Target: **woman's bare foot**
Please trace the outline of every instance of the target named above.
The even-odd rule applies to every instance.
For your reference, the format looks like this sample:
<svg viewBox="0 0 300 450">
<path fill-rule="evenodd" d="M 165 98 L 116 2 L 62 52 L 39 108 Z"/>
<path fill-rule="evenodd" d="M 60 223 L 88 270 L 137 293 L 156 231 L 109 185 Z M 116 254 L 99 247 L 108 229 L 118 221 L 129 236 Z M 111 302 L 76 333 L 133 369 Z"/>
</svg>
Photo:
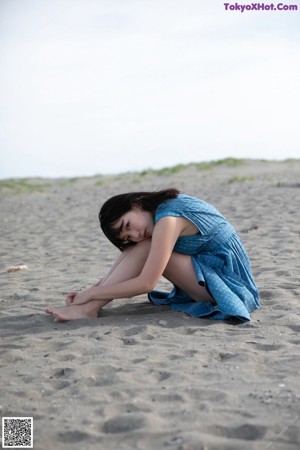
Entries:
<svg viewBox="0 0 300 450">
<path fill-rule="evenodd" d="M 107 302 L 102 302 L 105 304 L 100 305 L 98 301 L 92 301 L 85 304 L 75 305 L 68 306 L 63 308 L 56 308 L 51 306 L 45 307 L 45 312 L 52 315 L 57 319 L 61 321 L 66 321 L 79 319 L 84 318 L 97 318 L 100 310 Z"/>
</svg>

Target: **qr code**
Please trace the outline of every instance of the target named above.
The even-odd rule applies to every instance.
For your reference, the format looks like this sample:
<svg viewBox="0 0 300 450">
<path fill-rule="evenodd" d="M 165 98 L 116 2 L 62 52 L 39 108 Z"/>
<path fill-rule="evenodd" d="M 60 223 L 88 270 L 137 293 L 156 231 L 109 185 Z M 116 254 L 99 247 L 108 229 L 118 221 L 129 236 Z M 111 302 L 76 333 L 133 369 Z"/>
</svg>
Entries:
<svg viewBox="0 0 300 450">
<path fill-rule="evenodd" d="M 2 448 L 33 448 L 33 417 L 2 417 Z"/>
</svg>

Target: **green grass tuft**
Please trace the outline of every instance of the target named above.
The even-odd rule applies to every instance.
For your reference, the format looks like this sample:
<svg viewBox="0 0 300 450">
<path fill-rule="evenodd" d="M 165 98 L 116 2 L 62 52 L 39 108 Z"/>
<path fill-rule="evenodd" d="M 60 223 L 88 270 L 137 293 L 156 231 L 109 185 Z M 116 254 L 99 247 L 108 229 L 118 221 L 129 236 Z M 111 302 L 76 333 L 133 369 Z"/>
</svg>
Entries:
<svg viewBox="0 0 300 450">
<path fill-rule="evenodd" d="M 219 160 L 204 162 L 196 163 L 194 164 L 198 171 L 199 170 L 207 170 L 220 166 L 224 166 L 235 167 L 243 165 L 246 161 L 244 159 L 230 158 L 226 158 L 224 159 Z"/>
<path fill-rule="evenodd" d="M 143 176 L 150 174 L 155 174 L 161 176 L 167 176 L 178 173 L 179 172 L 187 169 L 190 165 L 180 164 L 177 165 L 160 169 L 148 169 L 141 172 L 140 175 Z"/>
<path fill-rule="evenodd" d="M 243 182 L 252 182 L 256 180 L 255 177 L 249 177 L 243 176 L 245 177 L 238 176 L 234 176 L 227 180 L 227 183 L 232 184 L 230 183 Z"/>
</svg>

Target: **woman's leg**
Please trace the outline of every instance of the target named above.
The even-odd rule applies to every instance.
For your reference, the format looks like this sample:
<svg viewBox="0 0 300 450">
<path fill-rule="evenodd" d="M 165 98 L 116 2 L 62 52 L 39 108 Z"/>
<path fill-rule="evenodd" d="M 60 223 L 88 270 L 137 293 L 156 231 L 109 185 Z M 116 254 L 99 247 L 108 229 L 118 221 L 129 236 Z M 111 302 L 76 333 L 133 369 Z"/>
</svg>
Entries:
<svg viewBox="0 0 300 450">
<path fill-rule="evenodd" d="M 196 301 L 208 301 L 214 304 L 214 300 L 204 287 L 198 284 L 192 263 L 191 256 L 173 252 L 163 275 L 167 279 L 188 294 Z M 138 276 L 142 270 L 148 256 L 151 244 L 151 240 L 145 240 L 128 249 L 121 254 L 106 277 L 99 283 L 102 285 L 111 284 L 127 280 Z M 94 300 L 82 305 L 74 305 L 59 309 L 51 307 L 46 307 L 46 312 L 53 315 L 60 320 L 70 320 L 82 318 L 96 318 L 101 308 L 114 299 L 107 299 L 105 300 Z"/>
<path fill-rule="evenodd" d="M 151 244 L 151 240 L 145 240 L 124 251 L 116 261 L 106 276 L 100 281 L 100 285 L 106 285 L 128 280 L 139 275 L 143 268 L 149 253 Z M 47 313 L 52 314 L 59 320 L 72 320 L 82 318 L 90 318 L 97 317 L 101 308 L 114 299 L 107 299 L 105 300 L 93 300 L 85 304 L 79 305 L 73 305 L 63 308 L 55 308 L 49 305 L 45 310 Z"/>
<path fill-rule="evenodd" d="M 189 295 L 193 300 L 201 302 L 211 302 L 212 304 L 216 304 L 213 298 L 208 292 L 204 286 L 199 285 L 196 276 L 193 266 L 191 256 L 173 252 L 168 264 L 163 274 L 164 277 L 177 286 Z"/>
<path fill-rule="evenodd" d="M 113 264 L 108 273 L 95 284 L 94 286 L 98 286 L 101 285 L 107 280 L 117 267 L 123 260 L 127 256 L 127 252 L 131 250 L 131 247 L 123 252 L 121 252 L 116 260 Z"/>
<path fill-rule="evenodd" d="M 204 286 L 199 285 L 193 266 L 191 256 L 173 252 L 163 275 L 166 279 L 180 288 L 196 301 L 208 301 L 215 303 L 213 299 Z M 136 245 L 135 247 L 139 252 L 132 254 L 133 260 L 129 261 L 124 251 L 120 257 L 116 262 L 109 273 L 102 281 L 99 285 L 121 281 L 132 278 L 138 275 L 141 271 L 146 261 L 150 248 L 151 241 L 148 240 Z M 131 276 L 129 270 L 126 274 L 123 267 L 130 263 L 130 267 L 125 269 L 132 269 Z M 137 247 L 144 242 L 144 246 Z M 132 249 L 126 250 L 130 252 Z"/>
</svg>

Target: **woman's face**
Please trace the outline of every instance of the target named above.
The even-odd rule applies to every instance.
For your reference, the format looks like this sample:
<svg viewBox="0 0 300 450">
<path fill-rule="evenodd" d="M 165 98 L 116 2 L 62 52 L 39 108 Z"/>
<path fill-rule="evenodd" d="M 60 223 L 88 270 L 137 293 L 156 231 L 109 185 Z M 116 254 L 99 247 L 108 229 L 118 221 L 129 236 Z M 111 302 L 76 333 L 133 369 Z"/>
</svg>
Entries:
<svg viewBox="0 0 300 450">
<path fill-rule="evenodd" d="M 154 226 L 154 222 L 152 213 L 145 211 L 135 205 L 132 209 L 123 215 L 113 224 L 113 228 L 117 229 L 120 228 L 120 232 L 118 238 L 124 241 L 131 241 L 137 243 L 147 239 L 151 238 L 153 231 Z"/>
</svg>

